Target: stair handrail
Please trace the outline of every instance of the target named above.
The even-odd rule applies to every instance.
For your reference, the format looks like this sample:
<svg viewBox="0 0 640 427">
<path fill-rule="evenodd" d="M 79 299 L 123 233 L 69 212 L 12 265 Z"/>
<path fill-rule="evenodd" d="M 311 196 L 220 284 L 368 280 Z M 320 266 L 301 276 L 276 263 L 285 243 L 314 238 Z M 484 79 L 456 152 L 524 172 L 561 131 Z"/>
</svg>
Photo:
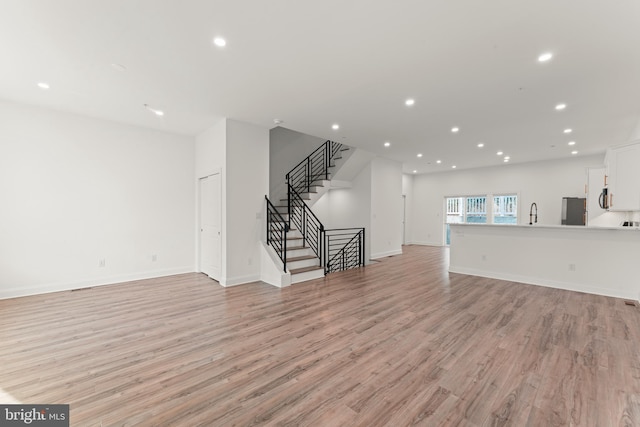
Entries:
<svg viewBox="0 0 640 427">
<path fill-rule="evenodd" d="M 324 235 L 324 226 L 310 208 L 304 201 L 298 192 L 288 183 L 288 212 L 289 228 L 291 228 L 291 222 L 298 226 L 304 242 L 309 246 L 319 259 L 321 268 L 323 265 L 323 246 L 325 238 Z M 296 212 L 294 208 L 299 208 L 301 212 Z"/>
<path fill-rule="evenodd" d="M 325 180 L 328 180 L 329 168 L 331 165 L 331 161 L 340 150 L 343 144 L 327 140 L 286 174 L 286 179 L 287 183 L 292 185 L 298 192 L 310 192 L 311 183 L 321 177 Z"/>
<path fill-rule="evenodd" d="M 287 271 L 286 267 L 287 263 L 287 242 L 286 235 L 290 228 L 289 224 L 282 216 L 271 202 L 265 194 L 265 198 L 267 206 L 266 210 L 267 214 L 266 223 L 266 232 L 267 244 L 271 245 L 283 263 L 283 269 L 286 274 Z M 276 224 L 282 224 L 281 228 Z M 274 224 L 276 228 L 273 228 Z"/>
<path fill-rule="evenodd" d="M 333 268 L 337 261 L 342 261 L 340 271 L 365 265 L 365 228 L 342 228 L 340 229 L 329 229 L 325 230 L 326 241 L 325 244 L 325 259 L 327 260 L 325 264 L 325 274 L 339 270 Z M 348 233 L 331 234 L 335 232 L 346 232 L 352 230 L 357 230 L 345 244 L 331 256 L 331 237 L 337 236 L 348 236 Z M 357 241 L 357 256 L 355 260 L 349 256 L 353 253 L 352 244 Z M 351 249 L 351 254 L 346 253 Z"/>
</svg>

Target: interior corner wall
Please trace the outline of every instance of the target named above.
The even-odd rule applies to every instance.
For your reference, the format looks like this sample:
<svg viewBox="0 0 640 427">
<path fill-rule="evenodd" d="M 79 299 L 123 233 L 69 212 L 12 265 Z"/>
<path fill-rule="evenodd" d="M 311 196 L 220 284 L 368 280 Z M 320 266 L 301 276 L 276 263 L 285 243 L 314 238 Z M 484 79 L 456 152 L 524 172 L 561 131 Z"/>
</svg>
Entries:
<svg viewBox="0 0 640 427">
<path fill-rule="evenodd" d="M 377 157 L 371 161 L 371 231 L 370 235 L 371 249 L 371 258 L 374 259 L 402 253 L 402 227 L 403 205 L 402 192 L 403 188 L 402 177 L 402 167 L 401 163 L 388 159 Z"/>
<path fill-rule="evenodd" d="M 433 245 L 444 245 L 444 197 L 515 193 L 519 194 L 518 223 L 524 224 L 529 222 L 529 206 L 535 201 L 538 207 L 538 223 L 546 225 L 560 225 L 562 197 L 585 197 L 584 192 L 586 181 L 586 168 L 603 165 L 604 154 L 566 159 L 506 165 L 494 167 L 429 174 L 415 175 L 413 179 L 413 189 L 411 241 L 416 244 Z"/>
<path fill-rule="evenodd" d="M 11 297 L 64 290 L 194 271 L 194 186 L 194 138 L 100 120 L 72 114 L 0 101 L 0 201 L 0 297 Z"/>
<path fill-rule="evenodd" d="M 412 226 L 413 220 L 412 216 L 413 208 L 413 175 L 403 174 L 402 177 L 402 194 L 405 198 L 404 215 L 404 244 L 411 244 L 413 243 L 411 239 L 412 233 Z"/>
<path fill-rule="evenodd" d="M 200 211 L 199 188 L 199 179 L 219 172 L 221 176 L 221 231 L 222 229 L 220 243 L 221 249 L 220 272 L 221 278 L 226 277 L 227 267 L 227 233 L 225 232 L 227 223 L 226 208 L 226 194 L 227 196 L 226 177 L 227 165 L 226 161 L 227 129 L 227 119 L 222 119 L 203 132 L 197 135 L 195 145 L 195 217 L 194 215 L 195 225 L 194 229 L 195 237 L 195 258 L 199 263 L 200 249 L 199 215 Z"/>
<path fill-rule="evenodd" d="M 365 228 L 365 261 L 370 260 L 371 248 L 370 238 L 371 234 L 371 164 L 367 164 L 351 183 L 353 185 L 348 188 L 336 188 L 332 189 L 323 195 L 312 207 L 313 211 L 326 228 Z"/>
<path fill-rule="evenodd" d="M 322 144 L 326 141 L 320 138 L 300 133 L 295 131 L 280 127 L 276 127 L 269 131 L 269 197 L 275 202 L 273 199 L 286 195 L 287 190 L 286 185 L 286 174 L 309 155 Z"/>
<path fill-rule="evenodd" d="M 226 274 L 223 278 L 223 285 L 228 286 L 260 280 L 260 243 L 262 239 L 264 221 L 263 217 L 265 198 L 269 190 L 269 129 L 243 122 L 227 119 L 226 170 L 226 236 Z"/>
</svg>

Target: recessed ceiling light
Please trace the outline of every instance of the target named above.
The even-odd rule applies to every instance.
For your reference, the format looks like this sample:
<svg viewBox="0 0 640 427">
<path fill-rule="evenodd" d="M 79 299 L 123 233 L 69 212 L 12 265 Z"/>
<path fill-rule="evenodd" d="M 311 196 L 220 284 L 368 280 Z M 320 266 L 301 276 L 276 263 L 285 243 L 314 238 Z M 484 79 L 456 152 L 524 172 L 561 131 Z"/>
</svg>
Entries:
<svg viewBox="0 0 640 427">
<path fill-rule="evenodd" d="M 333 124 L 332 127 L 333 130 L 338 130 L 340 128 L 339 124 L 335 123 L 337 124 Z"/>
<path fill-rule="evenodd" d="M 538 61 L 541 62 L 545 62 L 550 60 L 553 56 L 553 54 L 548 52 L 542 54 L 538 57 Z"/>
<path fill-rule="evenodd" d="M 510 160 L 510 156 L 505 156 L 504 159 L 506 160 Z"/>
<path fill-rule="evenodd" d="M 503 151 L 499 151 L 495 154 L 499 156 L 503 155 Z"/>
<path fill-rule="evenodd" d="M 566 108 L 566 104 L 559 104 L 555 106 L 555 109 L 558 110 L 564 110 Z"/>
<path fill-rule="evenodd" d="M 147 104 L 144 104 L 144 106 L 145 108 L 153 113 L 158 116 L 163 116 L 164 114 L 164 112 L 160 110 L 153 108 Z"/>
<path fill-rule="evenodd" d="M 417 156 L 419 158 L 420 158 L 424 155 L 422 153 L 418 153 Z"/>
<path fill-rule="evenodd" d="M 226 41 L 224 38 L 220 37 L 216 37 L 213 41 L 214 44 L 219 47 L 223 47 L 226 46 Z"/>
<path fill-rule="evenodd" d="M 457 166 L 456 165 L 452 165 L 452 167 L 454 170 Z"/>
<path fill-rule="evenodd" d="M 571 141 L 567 143 L 569 144 L 567 145 L 572 146 L 576 144 L 576 143 L 575 141 Z"/>
<path fill-rule="evenodd" d="M 414 175 L 416 172 L 417 174 L 417 170 L 413 170 Z"/>
<path fill-rule="evenodd" d="M 567 134 L 572 132 L 572 129 L 568 128 L 563 131 L 566 135 Z"/>
<path fill-rule="evenodd" d="M 503 162 L 505 162 L 505 163 L 510 161 L 510 159 L 506 158 L 504 158 Z"/>
<path fill-rule="evenodd" d="M 36 84 L 38 87 L 44 90 L 46 90 L 50 89 L 50 85 L 44 82 L 40 82 Z"/>
<path fill-rule="evenodd" d="M 385 142 L 384 145 L 385 147 L 389 147 L 391 145 L 390 142 Z"/>
<path fill-rule="evenodd" d="M 484 143 L 478 143 L 477 146 L 478 148 L 482 148 L 484 147 Z"/>
<path fill-rule="evenodd" d="M 118 71 L 122 72 L 126 71 L 126 67 L 124 65 L 116 63 L 112 63 L 111 66 L 114 69 Z"/>
<path fill-rule="evenodd" d="M 284 123 L 284 121 L 280 119 L 275 119 L 273 120 L 274 124 L 279 125 L 283 123 Z"/>
<path fill-rule="evenodd" d="M 437 160 L 436 162 L 437 164 L 441 164 L 441 160 Z"/>
<path fill-rule="evenodd" d="M 409 106 L 413 106 L 415 104 L 415 100 L 410 98 L 405 101 L 405 105 Z"/>
<path fill-rule="evenodd" d="M 570 153 L 573 155 L 575 155 L 579 153 L 577 152 L 579 151 L 575 150 Z"/>
<path fill-rule="evenodd" d="M 459 128 L 457 127 L 453 127 L 451 130 L 451 132 L 455 133 L 459 132 Z"/>
</svg>

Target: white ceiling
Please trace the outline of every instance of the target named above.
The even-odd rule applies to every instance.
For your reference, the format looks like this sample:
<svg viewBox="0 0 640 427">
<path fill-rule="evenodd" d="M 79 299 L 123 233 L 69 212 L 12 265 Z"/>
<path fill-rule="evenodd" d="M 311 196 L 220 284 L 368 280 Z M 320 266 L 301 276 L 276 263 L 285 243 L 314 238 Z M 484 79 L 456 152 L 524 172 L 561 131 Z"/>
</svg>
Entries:
<svg viewBox="0 0 640 427">
<path fill-rule="evenodd" d="M 272 128 L 275 117 L 284 121 L 283 127 L 363 148 L 404 163 L 404 171 L 428 172 L 503 164 L 498 149 L 510 155 L 513 163 L 571 156 L 572 148 L 584 155 L 602 152 L 606 146 L 627 142 L 640 120 L 640 2 L 636 0 L 394 0 L 269 0 L 3 0 L 0 16 L 0 98 L 194 136 L 224 116 Z M 536 57 L 547 51 L 555 54 L 551 62 L 539 63 Z M 219 48 L 211 42 L 216 35 L 226 37 L 227 47 Z M 145 103 L 166 113 L 159 118 L 143 107 Z M 45 81 L 52 87 L 44 92 L 35 85 Z M 409 96 L 417 101 L 413 108 L 403 105 Z M 568 105 L 564 112 L 553 109 L 561 101 Z M 115 70 L 113 63 L 124 65 L 127 71 Z M 332 123 L 340 123 L 339 131 L 331 130 Z M 450 130 L 454 125 L 462 129 L 455 135 Z M 563 134 L 564 128 L 573 128 L 573 134 Z"/>
</svg>

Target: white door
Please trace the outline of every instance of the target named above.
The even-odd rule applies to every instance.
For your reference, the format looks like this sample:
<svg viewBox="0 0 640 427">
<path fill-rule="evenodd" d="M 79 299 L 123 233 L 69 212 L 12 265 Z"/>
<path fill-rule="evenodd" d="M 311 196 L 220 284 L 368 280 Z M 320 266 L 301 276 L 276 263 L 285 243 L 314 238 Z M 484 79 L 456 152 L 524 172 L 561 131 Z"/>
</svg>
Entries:
<svg viewBox="0 0 640 427">
<path fill-rule="evenodd" d="M 199 263 L 201 272 L 216 280 L 220 280 L 221 252 L 221 181 L 220 174 L 218 173 L 200 179 L 199 183 L 200 211 L 199 215 L 200 229 L 200 258 Z"/>
</svg>

